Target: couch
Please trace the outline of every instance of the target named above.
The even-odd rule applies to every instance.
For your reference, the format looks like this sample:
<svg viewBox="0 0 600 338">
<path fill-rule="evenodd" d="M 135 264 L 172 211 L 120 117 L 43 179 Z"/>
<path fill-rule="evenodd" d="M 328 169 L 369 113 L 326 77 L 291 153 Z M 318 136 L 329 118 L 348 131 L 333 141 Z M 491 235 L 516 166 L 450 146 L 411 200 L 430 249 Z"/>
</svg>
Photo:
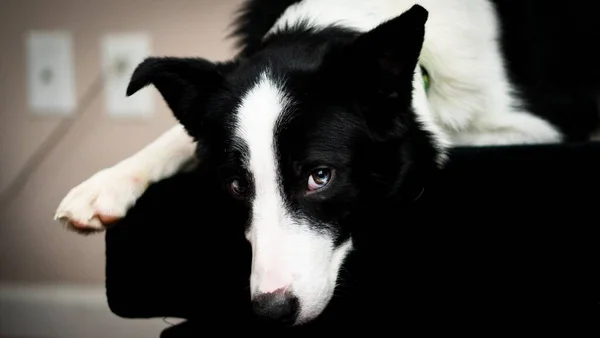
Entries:
<svg viewBox="0 0 600 338">
<path fill-rule="evenodd" d="M 152 185 L 124 219 L 106 232 L 106 292 L 111 312 L 125 319 L 167 317 L 183 318 L 184 322 L 156 334 L 161 337 L 192 337 L 231 332 L 283 333 L 289 336 L 305 336 L 325 330 L 330 333 L 361 332 L 418 336 L 461 334 L 465 335 L 566 333 L 571 336 L 600 330 L 600 142 L 576 142 L 568 144 L 457 148 L 452 150 L 448 164 L 432 184 L 413 202 L 398 207 L 406 216 L 393 220 L 384 215 L 373 215 L 372 223 L 354 236 L 358 247 L 346 260 L 335 295 L 323 315 L 309 325 L 287 328 L 261 327 L 252 316 L 248 291 L 248 281 L 251 253 L 241 231 L 242 221 L 236 213 L 221 209 L 224 195 L 218 192 L 215 180 L 200 172 L 184 173 Z"/>
</svg>

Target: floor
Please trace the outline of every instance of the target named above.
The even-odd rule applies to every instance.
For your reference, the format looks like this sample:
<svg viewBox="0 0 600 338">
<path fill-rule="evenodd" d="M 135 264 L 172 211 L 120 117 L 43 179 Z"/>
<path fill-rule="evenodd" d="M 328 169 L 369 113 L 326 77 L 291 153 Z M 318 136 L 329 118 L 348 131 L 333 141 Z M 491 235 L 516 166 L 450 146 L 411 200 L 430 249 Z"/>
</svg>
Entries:
<svg viewBox="0 0 600 338">
<path fill-rule="evenodd" d="M 11 285 L 0 285 L 0 338 L 124 338 L 158 338 L 161 331 L 180 320 L 174 318 L 165 320 L 161 318 L 151 319 L 126 319 L 118 317 L 111 312 L 107 305 L 103 286 L 90 287 L 58 285 L 33 286 Z"/>
</svg>

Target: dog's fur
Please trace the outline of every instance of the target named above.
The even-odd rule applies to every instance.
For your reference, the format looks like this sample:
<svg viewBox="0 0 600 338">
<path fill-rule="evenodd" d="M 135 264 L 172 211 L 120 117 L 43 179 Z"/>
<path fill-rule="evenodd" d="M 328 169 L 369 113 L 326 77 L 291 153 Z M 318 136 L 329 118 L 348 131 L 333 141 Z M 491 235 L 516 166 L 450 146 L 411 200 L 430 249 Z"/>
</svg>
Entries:
<svg viewBox="0 0 600 338">
<path fill-rule="evenodd" d="M 234 36 L 239 37 L 240 54 L 225 63 L 196 58 L 150 58 L 140 64 L 132 76 L 128 96 L 151 84 L 156 87 L 181 123 L 139 153 L 99 173 L 71 191 L 59 206 L 56 217 L 78 230 L 102 229 L 104 220 L 122 218 L 149 184 L 174 174 L 191 159 L 200 158 L 202 167 L 215 175 L 231 193 L 233 199 L 248 211 L 246 235 L 253 248 L 251 291 L 257 313 L 283 323 L 300 324 L 318 317 L 334 293 L 339 269 L 353 247 L 352 237 L 355 221 L 383 207 L 415 199 L 446 159 L 446 150 L 453 145 L 500 145 L 557 142 L 586 139 L 597 121 L 597 108 L 582 103 L 590 122 L 581 116 L 565 117 L 558 109 L 538 110 L 539 96 L 530 93 L 509 69 L 501 38 L 511 30 L 502 31 L 502 4 L 484 0 L 424 0 L 416 1 L 393 0 L 255 0 L 246 2 L 236 22 Z M 422 84 L 423 71 L 432 79 L 428 90 Z"/>
</svg>

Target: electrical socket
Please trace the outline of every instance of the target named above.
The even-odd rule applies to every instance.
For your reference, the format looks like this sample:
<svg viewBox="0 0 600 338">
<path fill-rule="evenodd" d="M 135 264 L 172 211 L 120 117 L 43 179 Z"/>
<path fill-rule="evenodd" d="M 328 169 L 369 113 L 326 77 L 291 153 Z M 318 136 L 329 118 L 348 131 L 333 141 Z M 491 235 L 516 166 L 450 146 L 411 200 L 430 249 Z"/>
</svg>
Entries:
<svg viewBox="0 0 600 338">
<path fill-rule="evenodd" d="M 28 103 L 31 112 L 37 115 L 53 115 L 64 116 L 73 114 L 76 107 L 75 76 L 72 35 L 67 31 L 30 31 L 26 37 L 26 59 Z"/>
<path fill-rule="evenodd" d="M 130 97 L 126 97 L 126 89 L 130 80 L 131 76 L 137 65 L 150 55 L 151 45 L 151 40 L 148 35 L 139 33 L 133 33 L 129 34 L 110 34 L 103 37 L 101 42 L 102 60 L 102 69 L 104 77 L 105 103 L 109 116 L 118 118 L 127 117 L 147 117 L 154 113 L 154 103 L 152 92 L 149 88 L 145 88 Z"/>
</svg>

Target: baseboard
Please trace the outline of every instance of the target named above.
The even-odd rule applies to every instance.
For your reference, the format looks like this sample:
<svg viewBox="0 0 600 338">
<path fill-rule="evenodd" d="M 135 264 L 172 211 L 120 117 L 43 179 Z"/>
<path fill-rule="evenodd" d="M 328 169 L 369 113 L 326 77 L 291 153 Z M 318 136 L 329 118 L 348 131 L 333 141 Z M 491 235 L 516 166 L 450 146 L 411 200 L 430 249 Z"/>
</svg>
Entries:
<svg viewBox="0 0 600 338">
<path fill-rule="evenodd" d="M 158 338 L 161 331 L 180 320 L 174 319 L 143 319 L 135 320 L 121 318 L 111 313 L 107 303 L 104 286 L 54 285 L 12 285 L 0 284 L 0 337 L 4 338 L 17 337 L 40 338 L 139 338 Z"/>
</svg>

